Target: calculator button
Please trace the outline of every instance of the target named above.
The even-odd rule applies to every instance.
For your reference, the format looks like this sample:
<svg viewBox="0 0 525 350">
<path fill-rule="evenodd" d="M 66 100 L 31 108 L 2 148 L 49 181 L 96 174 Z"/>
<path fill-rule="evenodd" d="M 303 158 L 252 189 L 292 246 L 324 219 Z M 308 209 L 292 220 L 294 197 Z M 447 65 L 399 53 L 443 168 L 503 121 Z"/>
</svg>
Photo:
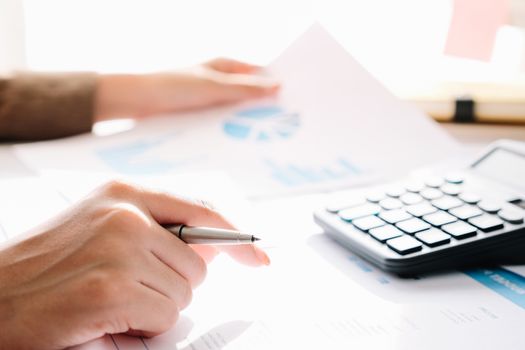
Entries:
<svg viewBox="0 0 525 350">
<path fill-rule="evenodd" d="M 439 209 L 444 210 L 449 210 L 460 206 L 463 205 L 463 202 L 455 197 L 447 196 L 442 198 L 432 201 L 432 205 L 433 205 Z"/>
<path fill-rule="evenodd" d="M 524 222 L 524 218 L 522 214 L 516 210 L 508 209 L 502 209 L 498 214 L 499 217 L 504 220 L 512 224 L 520 224 Z"/>
<path fill-rule="evenodd" d="M 376 228 L 385 225 L 385 222 L 373 215 L 372 216 L 368 216 L 353 220 L 352 223 L 354 226 L 365 232 L 373 228 Z"/>
<path fill-rule="evenodd" d="M 378 216 L 385 221 L 389 223 L 394 224 L 398 222 L 412 218 L 412 216 L 404 210 L 400 209 L 395 210 L 383 211 L 378 215 Z"/>
<path fill-rule="evenodd" d="M 397 199 L 393 198 L 387 198 L 385 199 L 380 201 L 379 204 L 383 209 L 387 210 L 391 210 L 401 208 L 403 205 L 401 201 Z"/>
<path fill-rule="evenodd" d="M 437 199 L 443 196 L 443 193 L 439 190 L 432 188 L 428 188 L 420 192 L 420 195 L 424 198 L 428 200 L 432 200 Z"/>
<path fill-rule="evenodd" d="M 464 193 L 459 194 L 459 198 L 466 203 L 470 204 L 474 204 L 478 203 L 481 199 L 481 197 L 473 193 L 466 192 Z"/>
<path fill-rule="evenodd" d="M 358 218 L 367 216 L 372 215 L 378 214 L 381 208 L 375 204 L 368 203 L 362 205 L 350 208 L 344 209 L 338 212 L 340 218 L 346 221 L 351 221 Z"/>
<path fill-rule="evenodd" d="M 488 200 L 483 200 L 478 203 L 478 207 L 482 209 L 482 210 L 491 214 L 494 214 L 501 210 L 501 205 L 494 201 Z"/>
<path fill-rule="evenodd" d="M 397 198 L 404 194 L 406 191 L 401 187 L 392 187 L 386 191 L 386 194 L 390 197 Z"/>
<path fill-rule="evenodd" d="M 456 184 L 460 184 L 464 182 L 464 176 L 460 173 L 450 173 L 445 176 L 445 181 L 449 183 Z"/>
<path fill-rule="evenodd" d="M 331 213 L 337 213 L 342 210 L 348 208 L 354 207 L 361 204 L 365 204 L 365 201 L 361 198 L 346 198 L 344 199 L 340 199 L 336 201 L 334 201 L 326 207 L 326 210 Z"/>
<path fill-rule="evenodd" d="M 414 216 L 419 217 L 432 213 L 436 212 L 437 210 L 436 208 L 427 203 L 421 203 L 423 204 L 412 205 L 405 208 L 407 212 Z"/>
<path fill-rule="evenodd" d="M 436 176 L 432 176 L 434 177 L 430 177 L 425 180 L 425 184 L 429 187 L 436 188 L 438 188 L 443 185 L 444 181 L 443 178 Z"/>
<path fill-rule="evenodd" d="M 385 243 L 387 240 L 403 235 L 403 232 L 391 225 L 387 225 L 381 227 L 375 228 L 370 230 L 369 233 L 371 236 L 382 243 Z"/>
<path fill-rule="evenodd" d="M 419 194 L 413 193 L 406 193 L 400 197 L 400 200 L 406 205 L 411 205 L 419 203 L 424 200 L 423 199 Z"/>
<path fill-rule="evenodd" d="M 477 217 L 472 218 L 468 220 L 469 223 L 475 226 L 481 230 L 485 232 L 488 232 L 500 229 L 504 227 L 503 221 L 496 217 L 490 215 L 484 214 L 484 215 Z"/>
<path fill-rule="evenodd" d="M 394 238 L 387 241 L 387 245 L 393 250 L 402 255 L 404 255 L 419 251 L 422 249 L 421 243 L 412 237 L 405 235 Z"/>
<path fill-rule="evenodd" d="M 460 207 L 459 207 L 449 210 L 449 213 L 455 216 L 460 219 L 465 220 L 469 219 L 470 218 L 482 215 L 484 213 L 480 209 L 475 206 L 468 205 L 464 205 Z"/>
<path fill-rule="evenodd" d="M 409 220 L 398 222 L 395 226 L 406 233 L 414 235 L 417 232 L 419 232 L 430 228 L 431 226 L 427 223 L 417 218 L 414 218 Z"/>
<path fill-rule="evenodd" d="M 456 196 L 461 193 L 461 187 L 457 185 L 448 183 L 444 185 L 440 188 L 442 192 L 448 195 Z"/>
<path fill-rule="evenodd" d="M 369 202 L 376 203 L 377 203 L 386 198 L 386 195 L 382 192 L 373 192 L 375 193 L 370 193 L 366 198 Z"/>
<path fill-rule="evenodd" d="M 459 221 L 454 223 L 443 226 L 441 229 L 455 238 L 459 240 L 475 236 L 477 232 L 476 228 L 462 221 Z"/>
<path fill-rule="evenodd" d="M 438 227 L 444 225 L 457 221 L 456 217 L 451 215 L 446 212 L 442 211 L 438 211 L 438 212 L 431 214 L 423 216 L 423 220 L 433 225 Z"/>
<path fill-rule="evenodd" d="M 432 228 L 433 229 L 426 230 L 415 234 L 415 237 L 426 245 L 430 247 L 435 247 L 449 243 L 450 243 L 450 236 L 442 231 L 438 229 Z"/>
<path fill-rule="evenodd" d="M 405 185 L 405 188 L 408 192 L 417 193 L 421 191 L 425 188 L 425 184 L 421 182 L 417 181 L 412 181 L 414 182 L 410 182 Z"/>
</svg>

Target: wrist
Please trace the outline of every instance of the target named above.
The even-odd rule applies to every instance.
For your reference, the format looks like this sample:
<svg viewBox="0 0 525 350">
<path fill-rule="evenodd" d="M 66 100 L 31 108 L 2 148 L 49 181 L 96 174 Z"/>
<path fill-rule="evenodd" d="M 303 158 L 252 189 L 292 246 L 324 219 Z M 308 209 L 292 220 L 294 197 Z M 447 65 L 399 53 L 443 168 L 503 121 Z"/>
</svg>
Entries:
<svg viewBox="0 0 525 350">
<path fill-rule="evenodd" d="M 98 76 L 97 83 L 97 87 L 95 97 L 95 122 L 105 120 L 123 117 L 135 116 L 141 113 L 141 88 L 143 76 L 130 74 L 106 74 Z"/>
</svg>

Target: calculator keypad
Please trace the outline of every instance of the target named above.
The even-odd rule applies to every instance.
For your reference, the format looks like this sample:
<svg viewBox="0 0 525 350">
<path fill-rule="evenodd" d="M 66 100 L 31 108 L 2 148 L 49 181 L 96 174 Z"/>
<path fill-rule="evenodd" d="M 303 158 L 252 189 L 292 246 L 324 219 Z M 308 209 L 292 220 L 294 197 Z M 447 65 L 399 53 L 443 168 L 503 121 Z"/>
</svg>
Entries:
<svg viewBox="0 0 525 350">
<path fill-rule="evenodd" d="M 424 220 L 434 226 L 438 227 L 457 221 L 456 217 L 451 215 L 446 212 L 442 211 L 438 211 L 438 212 L 431 214 L 423 216 L 423 220 Z"/>
<path fill-rule="evenodd" d="M 438 199 L 439 198 L 443 196 L 443 193 L 440 191 L 434 188 L 427 188 L 420 192 L 420 195 L 424 198 L 428 200 Z"/>
<path fill-rule="evenodd" d="M 439 209 L 446 211 L 460 206 L 463 205 L 463 202 L 457 198 L 455 197 L 448 196 L 432 201 L 432 205 Z"/>
<path fill-rule="evenodd" d="M 449 213 L 453 215 L 462 220 L 466 220 L 483 214 L 483 211 L 478 208 L 478 207 L 470 205 L 464 205 L 460 207 L 459 207 L 449 210 Z"/>
<path fill-rule="evenodd" d="M 358 218 L 367 216 L 371 215 L 375 215 L 379 213 L 381 209 L 378 205 L 372 204 L 365 204 L 357 206 L 351 207 L 338 212 L 340 218 L 346 221 L 351 221 Z"/>
<path fill-rule="evenodd" d="M 421 217 L 425 215 L 433 213 L 437 211 L 437 208 L 427 203 L 422 203 L 424 204 L 413 205 L 406 208 L 407 212 L 411 214 L 416 217 Z"/>
<path fill-rule="evenodd" d="M 416 233 L 427 229 L 431 227 L 430 226 L 429 224 L 417 218 L 413 218 L 408 220 L 399 222 L 395 226 L 404 232 L 412 235 Z"/>
<path fill-rule="evenodd" d="M 412 215 L 408 213 L 408 212 L 402 209 L 398 209 L 396 210 L 392 210 L 384 211 L 380 212 L 378 216 L 383 220 L 391 224 L 392 224 L 412 218 Z"/>
<path fill-rule="evenodd" d="M 380 201 L 379 204 L 384 210 L 391 210 L 400 208 L 404 205 L 403 204 L 400 200 L 393 198 L 387 198 Z"/>
<path fill-rule="evenodd" d="M 475 227 L 466 223 L 462 221 L 442 226 L 442 230 L 447 233 L 453 237 L 457 239 L 463 239 L 471 237 L 476 235 L 477 231 Z"/>
<path fill-rule="evenodd" d="M 446 244 L 450 243 L 451 239 L 450 235 L 447 234 L 442 231 L 437 229 L 431 228 L 431 229 L 416 233 L 416 238 L 422 242 L 426 245 L 430 247 L 435 247 Z"/>
<path fill-rule="evenodd" d="M 460 174 L 454 174 L 444 177 L 433 177 L 420 181 L 414 181 L 407 183 L 403 186 L 394 186 L 383 191 L 370 192 L 361 203 L 356 203 L 337 212 L 340 218 L 399 254 L 405 255 L 421 251 L 425 246 L 427 250 L 437 247 L 446 247 L 454 242 L 478 236 L 483 232 L 487 234 L 505 228 L 506 223 L 515 225 L 524 223 L 524 217 L 521 211 L 507 207 L 502 203 L 483 198 L 478 194 L 463 190 L 464 184 L 468 181 Z M 326 209 L 334 213 L 333 206 Z"/>
<path fill-rule="evenodd" d="M 487 200 L 483 200 L 478 203 L 478 207 L 484 211 L 491 214 L 494 214 L 501 210 L 501 205 L 494 201 Z"/>
<path fill-rule="evenodd" d="M 388 240 L 403 235 L 403 232 L 391 225 L 386 225 L 381 227 L 375 228 L 370 230 L 369 233 L 372 237 L 376 239 L 382 243 L 384 243 Z"/>
<path fill-rule="evenodd" d="M 471 224 L 475 226 L 479 229 L 485 232 L 489 232 L 500 229 L 504 227 L 503 221 L 496 217 L 490 215 L 484 214 L 484 215 L 470 219 L 467 221 Z"/>
<path fill-rule="evenodd" d="M 386 242 L 389 247 L 400 254 L 404 255 L 419 251 L 422 249 L 422 244 L 417 240 L 410 236 L 404 235 L 389 240 Z"/>
<path fill-rule="evenodd" d="M 378 218 L 377 216 L 371 215 L 372 216 L 368 216 L 354 220 L 353 223 L 354 226 L 365 232 L 371 229 L 379 227 L 385 225 L 385 222 Z"/>
<path fill-rule="evenodd" d="M 524 217 L 518 212 L 514 210 L 506 209 L 505 209 L 498 212 L 498 216 L 502 219 L 512 224 L 522 224 L 524 221 Z"/>
</svg>

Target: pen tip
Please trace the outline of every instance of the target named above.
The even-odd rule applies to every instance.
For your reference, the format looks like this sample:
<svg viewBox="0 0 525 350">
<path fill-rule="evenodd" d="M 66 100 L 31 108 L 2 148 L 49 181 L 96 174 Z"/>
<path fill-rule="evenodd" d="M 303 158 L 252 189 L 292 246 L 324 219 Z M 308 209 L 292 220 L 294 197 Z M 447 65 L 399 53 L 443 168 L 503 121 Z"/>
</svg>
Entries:
<svg viewBox="0 0 525 350">
<path fill-rule="evenodd" d="M 258 241 L 261 240 L 260 238 L 253 236 L 252 237 L 252 242 Z"/>
</svg>

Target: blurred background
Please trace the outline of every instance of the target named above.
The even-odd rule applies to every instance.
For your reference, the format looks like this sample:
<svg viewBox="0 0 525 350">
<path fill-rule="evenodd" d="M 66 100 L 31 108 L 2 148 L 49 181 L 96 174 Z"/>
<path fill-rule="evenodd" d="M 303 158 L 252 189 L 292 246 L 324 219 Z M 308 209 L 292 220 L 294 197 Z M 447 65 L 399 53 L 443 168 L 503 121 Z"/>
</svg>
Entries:
<svg viewBox="0 0 525 350">
<path fill-rule="evenodd" d="M 260 64 L 268 63 L 315 21 L 319 22 L 368 70 L 398 96 L 417 99 L 417 95 L 437 95 L 442 83 L 458 82 L 462 84 L 496 84 L 497 88 L 484 95 L 501 94 L 501 86 L 508 88 L 504 94 L 507 99 L 525 99 L 525 80 L 525 0 L 310 0 L 266 0 L 262 1 L 222 0 L 133 0 L 0 0 L 0 70 L 26 69 L 51 71 L 92 70 L 103 72 L 142 72 L 171 69 L 191 65 L 215 56 L 228 56 Z M 463 86 L 449 93 L 468 93 Z"/>
</svg>

